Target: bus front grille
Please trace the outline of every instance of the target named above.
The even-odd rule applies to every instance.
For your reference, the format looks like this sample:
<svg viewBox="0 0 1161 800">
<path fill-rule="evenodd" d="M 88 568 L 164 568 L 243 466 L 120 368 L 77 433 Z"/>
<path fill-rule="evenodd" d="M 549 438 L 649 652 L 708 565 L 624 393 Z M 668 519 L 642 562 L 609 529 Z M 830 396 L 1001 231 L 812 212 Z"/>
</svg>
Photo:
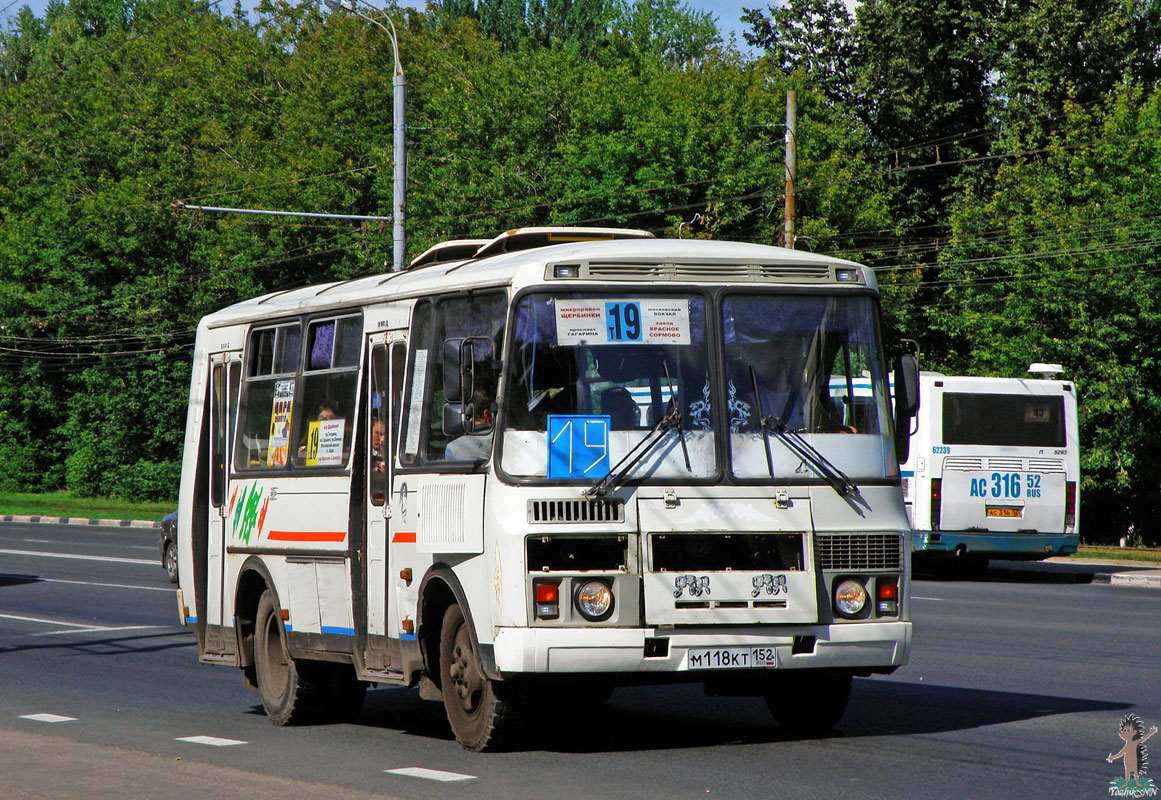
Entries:
<svg viewBox="0 0 1161 800">
<path fill-rule="evenodd" d="M 900 569 L 903 562 L 903 537 L 897 534 L 815 534 L 816 559 L 819 570 L 851 570 Z"/>
<path fill-rule="evenodd" d="M 625 520 L 624 501 L 619 499 L 570 499 L 557 500 L 549 499 L 535 499 L 527 501 L 527 521 L 534 524 L 557 523 L 619 523 Z"/>
</svg>

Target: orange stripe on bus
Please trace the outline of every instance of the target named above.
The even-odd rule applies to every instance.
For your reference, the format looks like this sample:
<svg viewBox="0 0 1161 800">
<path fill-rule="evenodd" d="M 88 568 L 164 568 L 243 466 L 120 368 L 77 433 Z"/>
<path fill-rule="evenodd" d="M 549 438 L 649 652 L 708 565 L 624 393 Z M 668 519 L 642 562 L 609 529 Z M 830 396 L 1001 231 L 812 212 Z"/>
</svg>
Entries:
<svg viewBox="0 0 1161 800">
<path fill-rule="evenodd" d="M 394 534 L 392 540 L 393 543 L 416 543 L 416 532 L 403 532 L 401 531 Z"/>
<path fill-rule="evenodd" d="M 346 537 L 346 531 L 284 531 L 272 530 L 267 534 L 267 539 L 273 541 L 308 542 L 343 542 Z"/>
</svg>

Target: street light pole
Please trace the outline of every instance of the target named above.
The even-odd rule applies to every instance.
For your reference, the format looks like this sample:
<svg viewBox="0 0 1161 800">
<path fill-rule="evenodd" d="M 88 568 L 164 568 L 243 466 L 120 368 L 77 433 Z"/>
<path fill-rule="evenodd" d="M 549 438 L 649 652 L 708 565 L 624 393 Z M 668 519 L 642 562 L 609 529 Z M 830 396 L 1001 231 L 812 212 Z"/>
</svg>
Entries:
<svg viewBox="0 0 1161 800">
<path fill-rule="evenodd" d="M 393 192 L 393 271 L 402 271 L 404 267 L 406 248 L 405 226 L 406 216 L 406 123 L 405 116 L 406 94 L 406 83 L 400 59 L 398 41 L 394 24 L 389 17 L 385 17 L 390 28 L 386 27 L 379 21 L 359 11 L 356 6 L 356 0 L 324 0 L 325 5 L 333 10 L 353 14 L 377 26 L 387 33 L 392 44 L 394 61 L 393 86 L 393 155 L 394 169 Z"/>
</svg>

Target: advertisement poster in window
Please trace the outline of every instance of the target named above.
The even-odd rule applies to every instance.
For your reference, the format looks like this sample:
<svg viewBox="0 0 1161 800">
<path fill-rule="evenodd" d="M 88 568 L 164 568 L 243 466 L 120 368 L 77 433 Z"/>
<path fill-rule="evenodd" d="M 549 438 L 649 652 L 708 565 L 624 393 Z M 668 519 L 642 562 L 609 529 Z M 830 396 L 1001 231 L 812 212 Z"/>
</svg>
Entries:
<svg viewBox="0 0 1161 800">
<path fill-rule="evenodd" d="M 286 465 L 288 455 L 290 435 L 290 424 L 294 393 L 294 380 L 276 381 L 272 405 L 269 445 L 267 456 L 267 466 L 274 467 L 282 467 Z"/>
</svg>

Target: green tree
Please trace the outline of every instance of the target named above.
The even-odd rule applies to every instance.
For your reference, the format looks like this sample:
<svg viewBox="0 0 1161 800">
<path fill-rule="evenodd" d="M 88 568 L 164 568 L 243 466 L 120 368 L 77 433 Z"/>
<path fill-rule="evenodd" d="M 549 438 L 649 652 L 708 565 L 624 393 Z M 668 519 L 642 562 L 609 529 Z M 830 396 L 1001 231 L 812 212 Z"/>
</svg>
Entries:
<svg viewBox="0 0 1161 800">
<path fill-rule="evenodd" d="M 1161 163 L 1161 94 L 1130 85 L 1121 88 L 1107 108 L 1067 107 L 1067 122 L 1044 157 L 1004 163 L 992 179 L 963 192 L 952 216 L 955 237 L 939 258 L 943 295 L 932 321 L 963 347 L 943 360 L 951 372 L 1020 376 L 1030 361 L 1061 362 L 1076 385 L 1079 399 L 1085 508 L 1101 510 L 1084 520 L 1085 538 L 1115 540 L 1133 525 L 1156 545 L 1156 518 L 1161 509 L 1161 467 L 1154 456 L 1161 448 L 1161 435 L 1155 422 L 1161 415 L 1161 303 L 1161 279 L 1154 268 L 1161 254 L 1155 213 L 1161 194 L 1151 176 Z"/>
</svg>

